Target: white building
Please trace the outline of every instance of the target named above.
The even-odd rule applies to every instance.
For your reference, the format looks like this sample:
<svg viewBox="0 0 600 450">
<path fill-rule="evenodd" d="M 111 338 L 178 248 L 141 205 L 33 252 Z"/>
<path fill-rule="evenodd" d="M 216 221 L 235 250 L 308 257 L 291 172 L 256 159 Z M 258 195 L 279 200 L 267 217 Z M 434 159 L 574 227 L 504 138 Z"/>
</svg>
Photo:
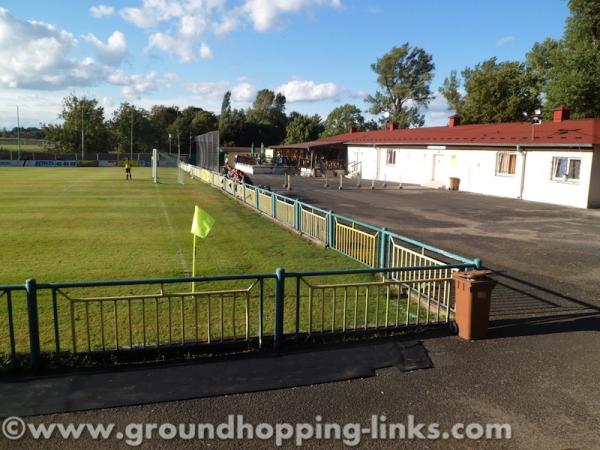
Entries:
<svg viewBox="0 0 600 450">
<path fill-rule="evenodd" d="M 351 132 L 310 143 L 314 149 L 328 142 L 338 145 L 342 142 L 346 145 L 348 170 L 366 179 L 411 183 L 440 188 L 449 188 L 451 176 L 460 179 L 460 190 L 478 193 L 579 207 L 600 207 L 600 119 L 569 120 L 569 110 L 563 106 L 554 110 L 554 120 L 535 125 L 527 122 L 477 125 L 460 125 L 460 116 L 452 116 L 448 126 L 399 130 L 393 128 L 367 132 Z"/>
</svg>

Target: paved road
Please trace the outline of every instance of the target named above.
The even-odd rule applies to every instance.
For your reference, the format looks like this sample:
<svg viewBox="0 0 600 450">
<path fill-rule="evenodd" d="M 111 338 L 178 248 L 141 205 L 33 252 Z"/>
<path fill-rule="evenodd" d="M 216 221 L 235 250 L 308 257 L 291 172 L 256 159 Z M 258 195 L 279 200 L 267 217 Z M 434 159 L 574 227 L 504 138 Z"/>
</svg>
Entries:
<svg viewBox="0 0 600 450">
<path fill-rule="evenodd" d="M 254 422 L 311 422 L 317 414 L 329 421 L 367 423 L 371 414 L 385 414 L 390 422 L 405 422 L 408 414 L 423 422 L 440 422 L 444 427 L 459 422 L 507 422 L 513 425 L 513 440 L 499 441 L 378 442 L 363 440 L 365 447 L 406 448 L 514 448 L 533 449 L 600 448 L 600 391 L 598 387 L 600 334 L 600 211 L 573 209 L 458 192 L 446 192 L 413 187 L 372 191 L 368 189 L 323 189 L 321 181 L 296 178 L 293 194 L 304 200 L 464 255 L 482 258 L 486 266 L 496 270 L 499 283 L 493 298 L 493 320 L 490 340 L 466 342 L 452 336 L 426 338 L 425 342 L 435 366 L 430 370 L 401 373 L 394 369 L 382 370 L 373 378 L 285 390 L 46 417 L 37 420 L 116 422 L 123 425 L 129 422 L 221 422 L 230 414 L 243 414 L 246 420 Z M 231 442 L 213 443 L 214 447 L 260 448 L 264 442 L 255 441 L 243 444 Z M 281 177 L 255 177 L 255 181 L 281 188 Z M 197 447 L 197 441 L 177 442 L 180 447 Z M 81 448 L 89 446 L 90 440 L 76 443 Z M 312 446 L 335 444 L 313 441 Z M 56 440 L 48 446 L 63 447 Z"/>
</svg>

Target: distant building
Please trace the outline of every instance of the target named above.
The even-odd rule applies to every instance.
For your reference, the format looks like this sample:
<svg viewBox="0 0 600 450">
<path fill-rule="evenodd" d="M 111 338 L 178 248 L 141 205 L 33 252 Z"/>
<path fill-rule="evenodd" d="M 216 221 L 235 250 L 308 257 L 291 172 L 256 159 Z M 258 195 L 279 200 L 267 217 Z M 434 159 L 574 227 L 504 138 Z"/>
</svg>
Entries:
<svg viewBox="0 0 600 450">
<path fill-rule="evenodd" d="M 362 132 L 354 131 L 308 143 L 305 147 L 315 149 L 331 144 L 337 146 L 343 144 L 347 150 L 347 170 L 349 174 L 368 179 L 409 183 L 441 188 L 449 187 L 451 177 L 460 179 L 460 190 L 485 194 L 579 207 L 600 207 L 600 119 L 570 120 L 570 110 L 562 105 L 554 110 L 553 120 L 534 124 L 529 122 L 493 124 L 461 125 L 461 116 L 451 116 L 448 126 L 407 129 L 399 130 L 392 126 L 385 130 Z M 298 149 L 305 144 L 295 144 Z"/>
</svg>

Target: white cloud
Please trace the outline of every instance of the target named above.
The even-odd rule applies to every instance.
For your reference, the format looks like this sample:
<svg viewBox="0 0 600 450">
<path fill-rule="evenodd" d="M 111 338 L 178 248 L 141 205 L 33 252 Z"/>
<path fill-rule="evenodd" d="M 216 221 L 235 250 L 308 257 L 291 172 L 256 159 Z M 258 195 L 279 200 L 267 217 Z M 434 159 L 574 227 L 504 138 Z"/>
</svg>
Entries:
<svg viewBox="0 0 600 450">
<path fill-rule="evenodd" d="M 159 18 L 150 11 L 138 8 L 125 8 L 119 11 L 122 18 L 127 21 L 135 25 L 140 28 L 151 28 L 157 26 L 160 21 Z"/>
<path fill-rule="evenodd" d="M 516 37 L 511 35 L 507 36 L 504 36 L 497 40 L 496 45 L 497 47 L 501 47 L 505 45 L 509 44 L 515 41 L 516 39 Z"/>
<path fill-rule="evenodd" d="M 114 7 L 100 4 L 101 5 L 97 5 L 91 6 L 89 10 L 91 15 L 96 18 L 101 18 L 113 15 L 115 10 Z"/>
<path fill-rule="evenodd" d="M 167 72 L 162 75 L 162 77 L 159 81 L 164 84 L 167 88 L 171 88 L 175 82 L 179 80 L 179 76 L 175 73 L 169 72 Z"/>
<path fill-rule="evenodd" d="M 228 81 L 219 81 L 215 82 L 192 82 L 187 85 L 187 89 L 193 94 L 198 95 L 203 97 L 216 98 L 222 98 L 226 90 L 228 85 Z"/>
<path fill-rule="evenodd" d="M 278 27 L 282 15 L 293 13 L 297 13 L 304 8 L 314 6 L 341 7 L 341 0 L 246 0 L 242 8 L 244 12 L 248 15 L 256 31 L 262 32 L 270 30 Z"/>
<path fill-rule="evenodd" d="M 98 53 L 99 60 L 104 63 L 110 65 L 119 65 L 124 59 L 128 57 L 129 53 L 127 42 L 124 34 L 119 31 L 114 31 L 107 41 L 107 43 L 104 43 L 91 33 L 82 36 L 85 40 L 91 43 L 96 49 Z"/>
<path fill-rule="evenodd" d="M 140 28 L 150 31 L 147 49 L 156 49 L 177 55 L 181 62 L 193 62 L 200 58 L 212 58 L 212 51 L 206 42 L 208 36 L 220 36 L 231 32 L 247 23 L 251 24 L 255 30 L 262 32 L 281 27 L 283 23 L 283 16 L 298 13 L 305 8 L 326 7 L 341 7 L 341 0 L 240 0 L 230 5 L 226 0 L 142 0 L 140 6 L 123 8 L 119 12 L 122 18 Z"/>
<path fill-rule="evenodd" d="M 256 96 L 257 91 L 256 87 L 249 83 L 245 81 L 243 81 L 232 88 L 231 92 L 232 94 L 232 100 L 236 102 L 249 102 L 253 101 Z"/>
<path fill-rule="evenodd" d="M 330 99 L 337 99 L 341 94 L 343 90 L 333 83 L 324 83 L 318 84 L 313 81 L 305 80 L 292 80 L 285 84 L 278 87 L 276 91 L 282 93 L 290 103 L 297 102 L 313 102 Z"/>
<path fill-rule="evenodd" d="M 61 110 L 64 96 L 69 95 L 68 91 L 39 92 L 28 90 L 16 90 L 0 89 L 0 128 L 6 128 L 11 129 L 17 126 L 16 117 L 16 106 L 19 105 L 20 109 L 20 122 L 21 126 L 39 126 L 40 123 L 54 123 L 58 121 L 58 115 Z"/>
<path fill-rule="evenodd" d="M 134 74 L 129 76 L 120 71 L 117 71 L 110 74 L 107 79 L 109 83 L 117 86 L 121 86 L 121 91 L 124 97 L 130 100 L 142 98 L 141 97 L 145 94 L 156 91 L 157 87 L 157 77 L 155 72 L 150 72 L 149 74 L 145 75 Z"/>
<path fill-rule="evenodd" d="M 69 59 L 67 54 L 78 45 L 77 39 L 70 33 L 43 22 L 20 20 L 11 15 L 6 9 L 0 8 L 0 58 L 3 62 L 3 66 L 0 72 L 0 87 L 34 89 L 59 89 L 72 86 L 85 86 L 95 84 L 105 76 L 105 69 L 90 58 L 85 58 L 81 60 Z"/>
<path fill-rule="evenodd" d="M 212 59 L 213 55 L 211 48 L 206 44 L 204 43 L 202 43 L 200 49 L 200 57 L 204 59 Z"/>
</svg>

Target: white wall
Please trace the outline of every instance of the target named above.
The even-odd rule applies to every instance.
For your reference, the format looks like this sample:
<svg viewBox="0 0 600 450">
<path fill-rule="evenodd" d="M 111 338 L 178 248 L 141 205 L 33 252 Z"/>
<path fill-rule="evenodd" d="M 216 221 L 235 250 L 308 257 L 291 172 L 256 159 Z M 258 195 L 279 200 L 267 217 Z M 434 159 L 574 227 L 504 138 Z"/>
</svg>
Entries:
<svg viewBox="0 0 600 450">
<path fill-rule="evenodd" d="M 588 201 L 593 154 L 591 150 L 586 151 L 527 151 L 526 173 L 523 199 L 578 207 L 587 208 Z M 552 179 L 552 164 L 553 157 L 581 158 L 580 179 L 572 181 L 557 181 Z"/>
<path fill-rule="evenodd" d="M 588 199 L 588 207 L 600 208 L 600 146 L 596 146 L 594 153 L 591 172 L 590 177 L 590 189 Z"/>
<path fill-rule="evenodd" d="M 514 175 L 496 174 L 496 159 L 497 151 L 511 151 L 502 148 L 486 150 L 460 150 L 440 148 L 422 149 L 396 148 L 396 165 L 387 165 L 387 148 L 348 146 L 348 162 L 362 161 L 362 178 L 417 184 L 434 183 L 448 187 L 450 177 L 460 178 L 460 190 L 490 195 L 514 198 L 520 198 L 523 167 L 525 160 L 525 176 L 523 186 L 523 199 L 579 207 L 587 207 L 593 154 L 591 150 L 584 151 L 536 150 L 524 152 L 516 152 L 516 170 Z M 552 159 L 558 156 L 576 156 L 582 159 L 579 182 L 560 182 L 551 179 Z M 595 193 L 597 202 L 600 203 L 600 182 Z M 600 160 L 594 169 L 600 177 Z M 376 155 L 380 152 L 379 163 Z"/>
</svg>

